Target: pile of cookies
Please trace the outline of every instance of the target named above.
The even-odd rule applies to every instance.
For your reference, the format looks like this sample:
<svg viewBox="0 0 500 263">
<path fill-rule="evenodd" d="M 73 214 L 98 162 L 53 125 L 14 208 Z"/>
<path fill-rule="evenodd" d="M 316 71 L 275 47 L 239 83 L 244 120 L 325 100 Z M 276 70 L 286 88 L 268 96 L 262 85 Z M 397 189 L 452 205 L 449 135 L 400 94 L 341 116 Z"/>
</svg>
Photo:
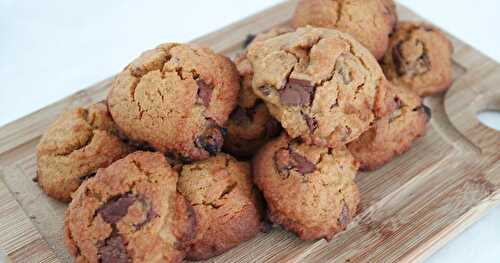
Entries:
<svg viewBox="0 0 500 263">
<path fill-rule="evenodd" d="M 106 101 L 64 113 L 45 134 L 38 145 L 37 182 L 49 196 L 70 203 L 65 216 L 65 243 L 77 262 L 177 262 L 183 259 L 202 260 L 216 256 L 263 232 L 269 231 L 270 223 L 281 226 L 304 240 L 331 239 L 346 228 L 355 216 L 360 197 L 355 179 L 358 169 L 368 171 L 377 169 L 408 149 L 416 139 L 424 135 L 431 111 L 423 105 L 421 97 L 445 91 L 451 83 L 451 43 L 439 30 L 429 25 L 410 22 L 398 22 L 395 5 L 392 0 L 300 0 L 290 25 L 272 29 L 249 39 L 245 50 L 232 61 L 208 49 L 186 44 L 168 43 L 144 52 L 115 77 Z"/>
</svg>

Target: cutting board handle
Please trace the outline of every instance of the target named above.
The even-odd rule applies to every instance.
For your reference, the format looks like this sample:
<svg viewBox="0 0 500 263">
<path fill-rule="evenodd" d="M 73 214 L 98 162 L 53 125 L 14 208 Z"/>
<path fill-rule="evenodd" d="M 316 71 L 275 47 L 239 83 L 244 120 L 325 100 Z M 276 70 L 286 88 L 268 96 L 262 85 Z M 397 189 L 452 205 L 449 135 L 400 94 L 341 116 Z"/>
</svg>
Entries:
<svg viewBox="0 0 500 263">
<path fill-rule="evenodd" d="M 481 151 L 481 153 L 487 153 L 500 154 L 500 132 L 481 123 L 478 118 L 477 114 L 484 111 L 500 111 L 500 67 L 495 64 L 491 64 L 484 67 L 468 71 L 460 80 L 455 82 L 445 96 L 444 101 L 445 110 L 450 121 L 458 131 Z M 477 80 L 485 76 L 481 72 L 492 72 L 490 71 L 499 72 L 495 74 L 489 74 L 487 79 Z M 475 85 L 470 83 L 481 83 Z"/>
</svg>

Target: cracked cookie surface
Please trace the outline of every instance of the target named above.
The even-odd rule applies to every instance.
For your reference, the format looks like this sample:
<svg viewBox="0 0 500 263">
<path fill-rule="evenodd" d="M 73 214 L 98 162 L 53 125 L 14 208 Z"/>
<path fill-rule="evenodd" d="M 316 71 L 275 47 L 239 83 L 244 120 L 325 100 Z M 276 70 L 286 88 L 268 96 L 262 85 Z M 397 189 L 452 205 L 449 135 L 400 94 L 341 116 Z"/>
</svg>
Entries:
<svg viewBox="0 0 500 263">
<path fill-rule="evenodd" d="M 193 209 L 189 204 L 176 190 L 178 175 L 169 165 L 163 155 L 159 153 L 143 152 L 135 152 L 105 168 L 98 171 L 96 176 L 83 183 L 76 193 L 65 214 L 65 242 L 71 254 L 76 258 L 76 262 L 130 262 L 181 262 L 185 254 L 185 250 L 195 233 L 196 219 Z"/>
<path fill-rule="evenodd" d="M 106 167 L 116 160 L 122 158 L 133 149 L 120 140 L 114 123 L 108 111 L 105 103 L 100 102 L 92 105 L 87 108 L 77 108 L 62 114 L 43 135 L 37 147 L 37 175 L 36 180 L 44 192 L 56 199 L 67 202 L 71 200 L 71 195 L 83 181 L 95 174 L 98 169 Z"/>
<path fill-rule="evenodd" d="M 224 142 L 223 151 L 239 158 L 246 159 L 254 155 L 266 142 L 280 133 L 281 127 L 278 121 L 272 117 L 263 101 L 253 93 L 252 88 L 253 71 L 250 63 L 247 58 L 246 50 L 236 57 L 235 61 L 240 77 L 241 83 L 237 107 L 231 114 L 226 124 L 227 134 L 224 138 Z M 292 27 L 277 27 L 265 32 L 260 33 L 253 37 L 253 40 L 246 45 L 251 46 L 255 43 L 269 39 L 273 37 L 293 31 Z"/>
<path fill-rule="evenodd" d="M 114 80 L 108 99 L 111 114 L 119 127 L 131 140 L 147 143 L 159 151 L 175 158 L 187 161 L 201 160 L 217 153 L 221 149 L 223 142 L 223 132 L 221 128 L 236 104 L 239 85 L 239 76 L 233 63 L 224 56 L 216 54 L 210 50 L 185 44 L 170 44 L 161 45 L 154 49 L 144 52 L 121 72 Z"/>
<path fill-rule="evenodd" d="M 272 222 L 282 225 L 286 229 L 298 235 L 301 239 L 310 240 L 323 238 L 330 239 L 337 233 L 345 229 L 355 215 L 359 200 L 358 189 L 354 180 L 358 168 L 358 164 L 344 146 L 334 149 L 308 145 L 292 139 L 285 134 L 264 146 L 255 156 L 253 166 L 254 180 L 263 194 L 268 206 L 268 214 Z"/>
<path fill-rule="evenodd" d="M 249 163 L 240 162 L 228 155 L 222 153 L 206 160 L 184 166 L 180 174 L 178 189 L 193 207 L 198 219 L 198 230 L 195 238 L 187 253 L 187 258 L 193 260 L 200 260 L 219 255 L 243 242 L 252 238 L 261 230 L 261 216 L 255 188 L 252 182 Z"/>
<path fill-rule="evenodd" d="M 378 59 L 382 58 L 388 46 L 389 40 L 389 35 L 393 32 L 397 19 L 396 9 L 394 1 L 390 0 L 300 0 L 296 8 L 292 21 L 293 25 L 297 27 L 307 26 L 308 25 L 317 27 L 332 28 L 350 34 L 368 49 Z"/>
<path fill-rule="evenodd" d="M 363 134 L 356 140 L 348 144 L 348 150 L 352 153 L 356 160 L 360 162 L 360 169 L 369 171 L 378 169 L 396 156 L 406 152 L 411 146 L 414 141 L 425 134 L 427 122 L 430 120 L 431 112 L 429 108 L 422 104 L 420 97 L 412 91 L 403 87 L 392 87 L 395 95 L 394 100 L 396 101 L 397 107 L 394 112 L 376 122 L 371 129 Z"/>
<path fill-rule="evenodd" d="M 442 92 L 448 89 L 452 82 L 452 60 L 453 46 L 446 36 L 438 29 L 430 25 L 408 22 L 401 22 L 398 26 L 395 32 L 391 37 L 389 47 L 382 62 L 382 67 L 388 79 L 396 85 L 405 87 L 414 91 L 420 96 L 427 96 Z"/>
<path fill-rule="evenodd" d="M 387 82 L 380 67 L 371 54 L 355 40 L 348 35 L 332 29 L 306 27 L 298 29 L 294 32 L 285 34 L 254 44 L 249 48 L 247 56 L 254 72 L 252 86 L 254 93 L 264 101 L 272 115 L 277 119 L 292 138 L 300 137 L 309 144 L 337 147 L 354 140 L 367 130 L 373 121 L 388 114 L 395 106 L 387 92 Z"/>
</svg>

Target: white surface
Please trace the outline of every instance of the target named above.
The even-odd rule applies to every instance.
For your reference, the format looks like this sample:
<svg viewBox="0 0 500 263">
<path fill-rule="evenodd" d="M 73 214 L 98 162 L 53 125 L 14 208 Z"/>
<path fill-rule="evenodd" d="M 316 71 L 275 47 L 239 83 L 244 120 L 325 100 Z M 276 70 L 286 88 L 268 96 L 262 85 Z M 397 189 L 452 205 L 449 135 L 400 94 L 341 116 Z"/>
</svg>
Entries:
<svg viewBox="0 0 500 263">
<path fill-rule="evenodd" d="M 0 76 L 2 80 L 0 87 L 0 126 L 14 120 L 120 71 L 128 62 L 142 51 L 162 42 L 171 41 L 185 42 L 217 29 L 279 2 L 278 0 L 264 0 L 240 1 L 230 0 L 208 1 L 204 0 L 160 1 L 87 0 L 83 1 L 50 0 L 40 1 L 16 0 L 0 0 Z M 500 0 L 471 1 L 467 0 L 401 0 L 408 6 L 451 33 L 469 43 L 500 62 L 500 35 L 498 29 L 500 25 Z M 496 207 L 484 218 L 430 258 L 428 262 L 498 262 L 500 257 L 500 207 Z M 492 117 L 485 117 L 492 127 L 500 127 L 499 114 Z"/>
</svg>

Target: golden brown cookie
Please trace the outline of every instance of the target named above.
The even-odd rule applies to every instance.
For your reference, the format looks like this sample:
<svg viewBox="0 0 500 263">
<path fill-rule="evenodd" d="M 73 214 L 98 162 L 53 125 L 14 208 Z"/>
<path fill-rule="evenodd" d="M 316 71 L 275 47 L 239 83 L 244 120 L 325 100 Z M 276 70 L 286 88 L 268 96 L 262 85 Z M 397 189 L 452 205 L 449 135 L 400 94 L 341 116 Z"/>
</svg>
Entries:
<svg viewBox="0 0 500 263">
<path fill-rule="evenodd" d="M 184 166 L 180 175 L 178 186 L 180 192 L 189 200 L 195 211 L 198 221 L 198 230 L 195 239 L 187 253 L 187 258 L 193 260 L 207 259 L 220 254 L 255 236 L 261 229 L 261 217 L 255 189 L 252 182 L 249 163 L 241 162 L 226 154 L 219 154 L 206 160 Z"/>
<path fill-rule="evenodd" d="M 149 144 L 156 149 L 173 157 L 187 161 L 201 160 L 219 152 L 223 143 L 223 136 L 221 128 L 236 104 L 239 85 L 239 77 L 235 66 L 230 60 L 207 49 L 185 44 L 174 44 L 170 43 L 161 45 L 154 49 L 145 52 L 124 69 L 115 79 L 108 97 L 109 108 L 114 120 L 123 132 L 132 140 Z"/>
<path fill-rule="evenodd" d="M 348 35 L 332 29 L 307 27 L 298 29 L 294 32 L 285 34 L 253 44 L 249 49 L 247 56 L 252 66 L 254 74 L 252 85 L 254 93 L 264 101 L 272 115 L 277 119 L 292 138 L 301 137 L 306 143 L 333 147 L 337 147 L 354 140 L 367 130 L 373 121 L 388 114 L 395 107 L 387 93 L 387 82 L 380 67 L 369 51 Z"/>
<path fill-rule="evenodd" d="M 254 155 L 256 151 L 270 139 L 278 135 L 281 130 L 281 126 L 270 114 L 264 103 L 253 93 L 252 88 L 253 71 L 250 63 L 247 58 L 246 50 L 236 57 L 235 62 L 240 75 L 241 83 L 237 107 L 231 114 L 226 124 L 227 134 L 224 138 L 224 142 L 223 151 L 239 158 L 246 159 Z M 250 43 L 246 43 L 250 46 L 254 43 L 266 40 L 273 37 L 293 31 L 292 27 L 277 27 L 267 31 L 256 35 Z"/>
<path fill-rule="evenodd" d="M 408 22 L 403 22 L 398 25 L 396 32 L 391 37 L 389 47 L 385 55 L 382 63 L 382 67 L 388 79 L 396 85 L 408 88 L 415 92 L 420 96 L 427 96 L 442 92 L 448 89 L 452 82 L 452 60 L 453 46 L 446 36 L 438 29 L 430 25 Z"/>
<path fill-rule="evenodd" d="M 292 22 L 295 27 L 302 27 L 308 25 L 327 28 L 333 28 L 351 35 L 367 48 L 378 59 L 382 58 L 387 48 L 389 40 L 389 35 L 393 32 L 397 19 L 395 4 L 393 0 L 300 0 L 297 6 L 293 17 Z"/>
<path fill-rule="evenodd" d="M 106 104 L 101 102 L 92 105 L 87 108 L 77 108 L 62 114 L 43 135 L 37 147 L 37 176 L 36 180 L 43 190 L 51 197 L 64 201 L 71 201 L 71 195 L 85 179 L 94 175 L 99 168 L 106 167 L 116 160 L 122 158 L 133 149 L 121 141 L 117 134 L 116 127 L 109 114 Z"/>
<path fill-rule="evenodd" d="M 358 189 L 354 181 L 358 165 L 345 146 L 334 149 L 307 145 L 296 140 L 292 140 L 284 134 L 277 139 L 270 142 L 259 151 L 255 157 L 253 165 L 254 180 L 263 194 L 268 206 L 268 213 L 271 220 L 275 223 L 280 224 L 286 229 L 297 234 L 301 239 L 310 240 L 323 238 L 330 239 L 337 233 L 345 229 L 355 215 L 359 200 Z"/>
<path fill-rule="evenodd" d="M 429 108 L 422 104 L 420 97 L 412 91 L 403 87 L 393 87 L 395 94 L 394 98 L 398 106 L 396 110 L 391 114 L 375 122 L 372 128 L 363 134 L 356 140 L 348 144 L 348 148 L 360 165 L 360 170 L 375 170 L 387 163 L 396 155 L 402 154 L 409 149 L 414 141 L 425 134 L 426 126 L 431 114 Z"/>
<path fill-rule="evenodd" d="M 169 165 L 162 154 L 147 152 L 135 152 L 105 168 L 98 171 L 96 176 L 84 182 L 77 191 L 65 214 L 65 241 L 70 253 L 76 258 L 76 262 L 102 263 L 111 262 L 179 262 L 183 259 L 187 246 L 194 236 L 196 221 L 194 212 L 189 204 L 176 190 L 178 175 Z"/>
</svg>

